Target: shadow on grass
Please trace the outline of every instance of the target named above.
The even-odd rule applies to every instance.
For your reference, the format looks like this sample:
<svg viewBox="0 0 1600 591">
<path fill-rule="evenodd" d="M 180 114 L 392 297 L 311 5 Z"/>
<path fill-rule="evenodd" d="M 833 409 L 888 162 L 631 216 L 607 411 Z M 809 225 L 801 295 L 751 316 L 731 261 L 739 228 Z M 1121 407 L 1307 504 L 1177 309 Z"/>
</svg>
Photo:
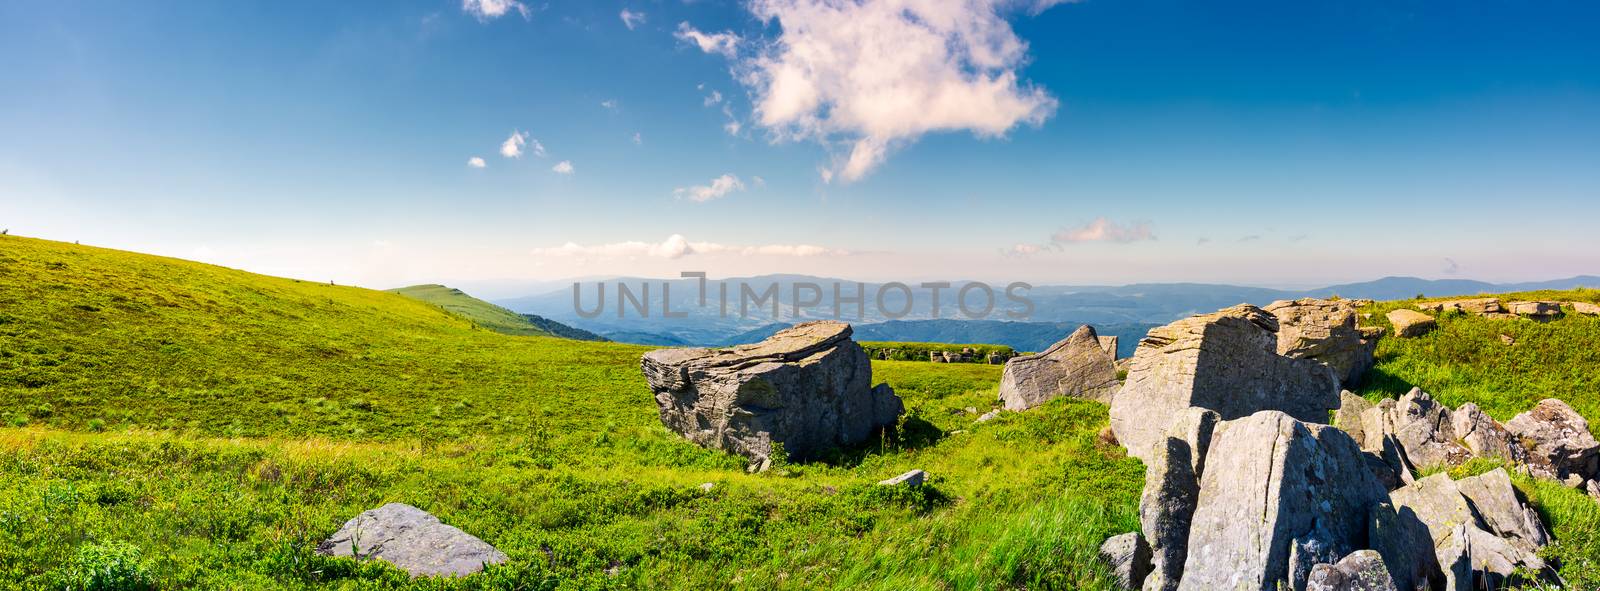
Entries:
<svg viewBox="0 0 1600 591">
<path fill-rule="evenodd" d="M 1411 390 L 1416 385 L 1384 369 L 1375 366 L 1363 375 L 1356 390 L 1364 396 L 1378 393 L 1390 398 L 1398 398 Z M 1377 360 L 1380 364 L 1383 359 Z"/>
<path fill-rule="evenodd" d="M 898 425 L 886 427 L 866 443 L 829 450 L 810 460 L 813 463 L 820 463 L 843 468 L 853 468 L 859 465 L 869 457 L 926 448 L 934 445 L 944 438 L 945 432 L 936 426 L 914 414 L 909 414 Z"/>
</svg>

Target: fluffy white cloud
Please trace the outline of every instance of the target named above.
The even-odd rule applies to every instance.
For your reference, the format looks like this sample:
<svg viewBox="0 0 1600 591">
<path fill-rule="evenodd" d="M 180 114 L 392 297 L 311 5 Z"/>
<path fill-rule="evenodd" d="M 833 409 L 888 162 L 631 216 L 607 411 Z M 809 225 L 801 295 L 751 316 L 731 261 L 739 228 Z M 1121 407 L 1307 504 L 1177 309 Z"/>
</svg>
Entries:
<svg viewBox="0 0 1600 591">
<path fill-rule="evenodd" d="M 804 244 L 778 244 L 739 246 L 707 242 L 691 242 L 679 234 L 674 234 L 660 242 L 632 241 L 592 245 L 582 245 L 570 242 L 558 247 L 532 249 L 531 254 L 538 256 L 553 256 L 595 258 L 628 258 L 647 257 L 673 259 L 694 255 L 779 256 L 786 257 L 840 256 L 849 255 L 849 251 Z"/>
<path fill-rule="evenodd" d="M 561 174 L 568 175 L 573 174 L 575 170 L 571 162 L 565 160 L 558 163 L 552 167 L 552 171 Z"/>
<path fill-rule="evenodd" d="M 1106 242 L 1123 243 L 1155 239 L 1147 223 L 1120 225 L 1103 217 L 1081 227 L 1060 230 L 1051 236 L 1056 243 Z"/>
<path fill-rule="evenodd" d="M 619 17 L 628 30 L 634 30 L 637 26 L 646 22 L 646 15 L 642 12 L 636 12 L 623 8 L 619 14 Z"/>
<path fill-rule="evenodd" d="M 476 17 L 481 21 L 486 21 L 500 17 L 512 10 L 516 11 L 525 19 L 530 18 L 530 11 L 526 5 L 516 0 L 462 0 L 462 10 Z"/>
<path fill-rule="evenodd" d="M 930 132 L 969 131 L 981 137 L 999 137 L 1020 124 L 1041 125 L 1055 110 L 1058 102 L 1045 91 L 1019 79 L 1017 71 L 1027 59 L 1027 46 L 1006 22 L 1005 13 L 1025 9 L 1042 10 L 1056 2 L 1046 0 L 1029 3 L 1016 0 L 893 0 L 871 1 L 807 0 L 750 0 L 749 9 L 766 24 L 776 23 L 782 32 L 775 38 L 754 44 L 756 50 L 740 57 L 741 40 L 732 33 L 706 34 L 683 22 L 676 35 L 710 53 L 718 53 L 733 59 L 736 77 L 753 92 L 755 124 L 772 131 L 779 140 L 811 140 L 830 146 L 845 145 L 820 172 L 825 180 L 855 181 L 870 172 L 894 151 Z"/>
<path fill-rule="evenodd" d="M 722 94 L 716 90 L 712 90 L 710 94 L 704 98 L 703 104 L 708 107 L 721 103 L 723 99 Z"/>
<path fill-rule="evenodd" d="M 523 152 L 523 147 L 527 142 L 527 134 L 519 131 L 515 131 L 502 143 L 499 151 L 502 156 L 509 158 L 520 158 Z"/>
<path fill-rule="evenodd" d="M 484 159 L 480 157 L 475 156 L 470 158 L 467 162 L 467 166 L 471 168 L 477 168 L 481 169 L 486 167 L 486 163 Z"/>
<path fill-rule="evenodd" d="M 745 186 L 741 179 L 730 173 L 712 179 L 708 185 L 700 185 L 675 189 L 674 194 L 680 198 L 687 198 L 698 203 L 701 203 L 723 197 L 733 192 L 745 190 Z"/>
<path fill-rule="evenodd" d="M 738 46 L 741 40 L 738 35 L 725 31 L 721 33 L 705 33 L 696 29 L 687 22 L 680 22 L 674 36 L 680 40 L 694 44 L 705 53 L 712 53 L 719 54 L 731 59 L 736 56 Z"/>
</svg>

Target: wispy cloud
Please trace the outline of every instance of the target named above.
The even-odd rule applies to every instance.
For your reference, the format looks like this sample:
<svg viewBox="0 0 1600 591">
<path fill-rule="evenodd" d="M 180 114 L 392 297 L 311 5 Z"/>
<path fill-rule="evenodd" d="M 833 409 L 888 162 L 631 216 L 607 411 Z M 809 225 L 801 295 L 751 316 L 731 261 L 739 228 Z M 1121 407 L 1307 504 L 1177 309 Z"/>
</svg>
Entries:
<svg viewBox="0 0 1600 591">
<path fill-rule="evenodd" d="M 552 171 L 560 174 L 567 175 L 574 174 L 575 170 L 571 162 L 566 160 L 563 160 L 552 167 Z"/>
<path fill-rule="evenodd" d="M 618 108 L 619 104 L 616 99 L 608 99 L 602 100 L 599 104 L 604 108 L 610 110 L 614 110 Z"/>
<path fill-rule="evenodd" d="M 1247 235 L 1240 238 L 1238 242 L 1250 242 L 1262 240 L 1262 236 L 1258 234 L 1254 234 L 1252 235 Z"/>
<path fill-rule="evenodd" d="M 772 40 L 751 44 L 758 49 L 741 56 L 742 39 L 730 32 L 706 34 L 683 22 L 676 36 L 734 61 L 735 78 L 750 89 L 755 104 L 753 121 L 782 140 L 812 140 L 827 146 L 843 146 L 820 171 L 825 181 L 860 179 L 888 159 L 889 154 L 931 132 L 968 131 L 985 138 L 1002 136 L 1020 124 L 1040 125 L 1056 110 L 1057 100 L 1039 88 L 1019 79 L 1018 71 L 1027 59 L 1027 46 L 1014 32 L 1003 14 L 1024 6 L 1013 0 L 978 0 L 956 3 L 930 2 L 824 2 L 817 0 L 752 0 L 747 6 L 761 22 L 777 24 L 782 33 Z"/>
<path fill-rule="evenodd" d="M 1116 243 L 1125 243 L 1148 240 L 1153 240 L 1155 237 L 1147 223 L 1139 223 L 1124 225 L 1116 223 L 1106 218 L 1101 217 L 1081 227 L 1062 229 L 1052 235 L 1052 240 L 1057 243 L 1107 242 Z"/>
<path fill-rule="evenodd" d="M 538 256 L 550 256 L 592 258 L 631 258 L 646 257 L 670 259 L 677 259 L 693 255 L 723 255 L 791 257 L 838 256 L 850 255 L 850 251 L 806 244 L 731 245 L 709 242 L 691 242 L 680 234 L 674 234 L 659 242 L 633 241 L 588 245 L 570 242 L 558 247 L 532 249 L 531 254 Z"/>
<path fill-rule="evenodd" d="M 722 94 L 718 91 L 713 89 L 703 100 L 703 104 L 708 107 L 721 103 L 723 100 Z"/>
<path fill-rule="evenodd" d="M 635 132 L 632 137 L 633 144 L 638 145 L 642 145 L 643 142 L 641 132 Z"/>
<path fill-rule="evenodd" d="M 706 185 L 699 185 L 674 189 L 674 194 L 680 198 L 686 198 L 695 202 L 700 203 L 721 198 L 731 193 L 744 190 L 746 185 L 736 176 L 730 173 L 713 179 Z"/>
<path fill-rule="evenodd" d="M 527 134 L 519 131 L 514 131 L 501 145 L 499 152 L 503 157 L 510 158 L 520 158 L 523 152 L 523 147 L 527 142 Z"/>
<path fill-rule="evenodd" d="M 486 167 L 486 163 L 484 159 L 480 157 L 475 156 L 468 159 L 467 163 L 467 167 L 480 169 Z"/>
<path fill-rule="evenodd" d="M 636 12 L 625 8 L 619 13 L 619 17 L 628 30 L 633 30 L 638 26 L 646 22 L 646 14 L 642 12 Z"/>
<path fill-rule="evenodd" d="M 698 30 L 686 22 L 680 22 L 674 36 L 680 40 L 696 45 L 702 52 L 718 54 L 733 60 L 737 53 L 737 47 L 741 40 L 739 36 L 730 32 L 714 33 L 705 33 Z"/>
<path fill-rule="evenodd" d="M 519 13 L 525 20 L 531 17 L 530 11 L 526 5 L 516 0 L 462 0 L 462 9 L 466 12 L 485 22 L 502 16 L 513 10 Z"/>
<path fill-rule="evenodd" d="M 1454 275 L 1458 273 L 1460 269 L 1459 264 L 1451 258 L 1447 257 L 1442 260 L 1444 264 L 1442 270 L 1443 273 L 1449 275 Z"/>
</svg>

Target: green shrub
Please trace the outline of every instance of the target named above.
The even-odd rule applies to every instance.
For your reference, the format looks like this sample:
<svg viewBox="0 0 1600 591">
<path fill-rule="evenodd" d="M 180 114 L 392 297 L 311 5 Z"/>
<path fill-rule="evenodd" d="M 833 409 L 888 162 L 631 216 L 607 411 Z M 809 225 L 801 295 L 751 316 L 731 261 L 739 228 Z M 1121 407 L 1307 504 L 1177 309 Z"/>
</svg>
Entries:
<svg viewBox="0 0 1600 591">
<path fill-rule="evenodd" d="M 138 547 L 122 542 L 112 542 L 102 544 L 92 543 L 81 546 L 59 575 L 56 586 L 64 591 L 142 591 L 156 588 L 155 583 L 144 562 Z"/>
</svg>

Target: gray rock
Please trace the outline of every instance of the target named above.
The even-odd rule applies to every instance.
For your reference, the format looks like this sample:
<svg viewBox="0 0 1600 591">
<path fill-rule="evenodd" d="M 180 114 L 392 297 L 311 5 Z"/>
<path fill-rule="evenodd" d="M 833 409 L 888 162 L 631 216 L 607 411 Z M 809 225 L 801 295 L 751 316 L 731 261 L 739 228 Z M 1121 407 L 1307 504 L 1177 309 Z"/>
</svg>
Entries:
<svg viewBox="0 0 1600 591">
<path fill-rule="evenodd" d="M 1389 573 L 1381 556 L 1374 550 L 1359 550 L 1346 556 L 1334 564 L 1320 564 L 1312 569 L 1304 591 L 1395 591 L 1399 590 Z"/>
<path fill-rule="evenodd" d="M 1535 474 L 1551 478 L 1562 479 L 1575 474 L 1585 479 L 1600 477 L 1600 444 L 1589 430 L 1588 422 L 1561 399 L 1544 399 L 1531 410 L 1518 415 L 1506 424 L 1506 428 L 1526 445 L 1529 452 L 1529 465 Z"/>
<path fill-rule="evenodd" d="M 1454 429 L 1450 410 L 1417 387 L 1397 401 L 1389 424 L 1409 463 L 1416 468 L 1459 465 L 1472 457 L 1472 452 L 1460 444 Z"/>
<path fill-rule="evenodd" d="M 1109 402 L 1118 389 L 1113 353 L 1107 353 L 1092 327 L 1085 325 L 1041 353 L 1016 357 L 1007 361 L 1004 367 L 999 389 L 999 397 L 1007 410 L 1026 410 L 1061 396 L 1067 396 Z"/>
<path fill-rule="evenodd" d="M 1293 541 L 1314 537 L 1325 549 L 1316 553 L 1341 555 L 1360 548 L 1368 536 L 1369 507 L 1386 499 L 1386 492 L 1368 470 L 1356 443 L 1339 429 L 1301 422 L 1279 411 L 1265 411 L 1218 426 L 1206 454 L 1197 505 L 1191 523 L 1185 564 L 1178 590 L 1253 589 L 1269 591 L 1289 582 Z"/>
<path fill-rule="evenodd" d="M 1288 358 L 1277 353 L 1277 319 L 1255 306 L 1241 305 L 1210 314 L 1191 317 L 1150 331 L 1138 346 L 1125 383 L 1111 403 L 1111 425 L 1117 437 L 1135 457 L 1147 460 L 1175 414 L 1191 406 L 1215 410 L 1225 421 L 1245 417 L 1262 410 L 1278 410 L 1304 422 L 1327 422 L 1330 410 L 1339 406 L 1339 381 L 1329 366 L 1314 360 Z"/>
<path fill-rule="evenodd" d="M 880 428 L 894 423 L 903 411 L 903 403 L 885 383 L 872 387 L 870 358 L 851 338 L 850 325 L 834 321 L 813 321 L 792 326 L 759 343 L 724 349 L 664 349 L 646 353 L 640 366 L 655 396 L 661 419 L 666 426 L 702 446 L 741 454 L 759 466 L 769 458 L 774 443 L 780 443 L 790 458 L 804 461 L 827 449 L 865 442 Z"/>
<path fill-rule="evenodd" d="M 1507 472 L 1502 468 L 1490 472 L 1456 481 L 1457 488 L 1470 502 L 1487 530 L 1500 537 L 1521 545 L 1529 552 L 1534 552 L 1551 542 L 1551 537 L 1544 527 L 1537 513 L 1527 502 L 1513 485 Z"/>
<path fill-rule="evenodd" d="M 901 486 L 912 487 L 921 486 L 925 481 L 927 476 L 926 472 L 920 469 L 914 469 L 894 477 L 878 482 L 878 486 Z"/>
<path fill-rule="evenodd" d="M 1102 349 L 1110 356 L 1113 361 L 1117 358 L 1117 353 L 1119 342 L 1119 336 L 1098 336 L 1097 339 Z"/>
<path fill-rule="evenodd" d="M 1525 464 L 1528 460 L 1527 450 L 1508 429 L 1481 411 L 1477 405 L 1469 402 L 1450 412 L 1454 435 L 1475 457 L 1488 458 L 1498 458 L 1516 464 Z"/>
<path fill-rule="evenodd" d="M 1363 414 L 1375 406 L 1369 401 L 1346 390 L 1340 392 L 1340 407 L 1335 411 L 1334 420 L 1334 425 L 1345 431 L 1359 444 L 1364 443 L 1365 437 L 1365 430 L 1363 420 Z"/>
<path fill-rule="evenodd" d="M 1191 520 L 1198 501 L 1200 476 L 1204 473 L 1206 455 L 1220 417 L 1217 413 L 1202 408 L 1192 407 L 1181 412 L 1175 417 L 1147 465 L 1147 475 L 1140 502 L 1141 528 L 1145 538 L 1151 546 L 1152 568 L 1142 587 L 1147 591 L 1169 591 L 1176 589 L 1181 578 L 1186 560 Z"/>
<path fill-rule="evenodd" d="M 975 423 L 984 423 L 998 417 L 1002 411 L 999 409 L 994 409 L 981 415 L 976 419 Z"/>
<path fill-rule="evenodd" d="M 1127 590 L 1139 589 L 1143 581 L 1150 571 L 1150 548 L 1138 532 L 1131 532 L 1110 537 L 1104 542 L 1099 551 L 1100 558 L 1108 564 L 1117 580 L 1119 588 Z"/>
<path fill-rule="evenodd" d="M 1429 588 L 1432 582 L 1444 582 L 1428 527 L 1411 510 L 1404 508 L 1397 510 L 1391 502 L 1385 501 L 1374 505 L 1369 509 L 1367 538 L 1372 549 L 1380 555 L 1396 587 L 1406 591 Z"/>
<path fill-rule="evenodd" d="M 1487 529 L 1488 525 L 1480 518 L 1473 503 L 1447 474 L 1439 473 L 1391 492 L 1391 499 L 1400 510 L 1411 510 L 1426 525 L 1436 548 L 1438 562 L 1444 570 L 1449 589 L 1499 588 L 1508 582 L 1518 570 L 1533 573 L 1548 573 L 1547 565 L 1536 555 L 1537 549 L 1521 538 L 1504 539 Z M 1468 485 L 1487 489 L 1495 484 L 1491 479 Z"/>
<path fill-rule="evenodd" d="M 1438 312 L 1454 311 L 1471 314 L 1479 315 L 1495 313 L 1504 313 L 1505 309 L 1498 298 L 1473 298 L 1436 302 L 1420 303 L 1416 305 L 1417 309 Z"/>
<path fill-rule="evenodd" d="M 1397 309 L 1386 314 L 1386 318 L 1395 326 L 1395 336 L 1402 338 L 1409 338 L 1419 336 L 1432 330 L 1437 326 L 1434 318 L 1416 311 L 1404 309 Z"/>
<path fill-rule="evenodd" d="M 1560 302 L 1548 301 L 1515 301 L 1508 304 L 1509 312 L 1516 315 L 1540 318 L 1551 318 L 1562 314 Z"/>
<path fill-rule="evenodd" d="M 385 560 L 414 576 L 463 576 L 481 571 L 486 564 L 498 564 L 507 561 L 506 555 L 482 540 L 441 522 L 435 517 L 413 506 L 397 503 L 390 503 L 365 512 L 347 522 L 334 534 L 318 546 L 318 553 L 330 556 Z"/>
<path fill-rule="evenodd" d="M 1329 365 L 1345 386 L 1355 385 L 1373 364 L 1373 353 L 1377 344 L 1377 338 L 1369 338 L 1357 326 L 1357 310 L 1349 301 L 1306 298 L 1292 301 L 1277 301 L 1263 308 L 1279 321 L 1277 352 L 1288 357 L 1318 360 Z"/>
<path fill-rule="evenodd" d="M 1600 306 L 1593 303 L 1585 302 L 1567 302 L 1573 309 L 1575 313 L 1587 315 L 1600 315 Z"/>
</svg>

